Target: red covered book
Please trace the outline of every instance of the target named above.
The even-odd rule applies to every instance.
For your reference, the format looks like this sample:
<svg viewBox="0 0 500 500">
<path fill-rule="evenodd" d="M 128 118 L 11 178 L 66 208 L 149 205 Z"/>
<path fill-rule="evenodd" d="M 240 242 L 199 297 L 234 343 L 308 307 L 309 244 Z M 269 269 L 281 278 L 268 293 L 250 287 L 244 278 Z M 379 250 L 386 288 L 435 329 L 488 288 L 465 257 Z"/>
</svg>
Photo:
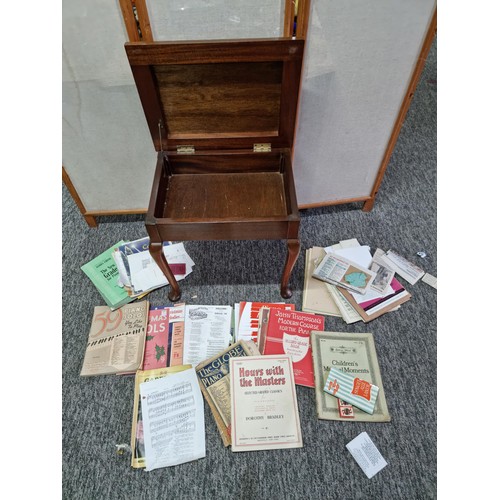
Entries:
<svg viewBox="0 0 500 500">
<path fill-rule="evenodd" d="M 270 307 L 263 315 L 264 321 L 262 321 L 259 333 L 259 343 L 262 347 L 262 354 L 266 355 L 273 354 L 288 354 L 292 358 L 295 384 L 314 388 L 314 374 L 310 336 L 311 330 L 324 331 L 324 316 L 298 311 L 289 311 Z"/>
</svg>

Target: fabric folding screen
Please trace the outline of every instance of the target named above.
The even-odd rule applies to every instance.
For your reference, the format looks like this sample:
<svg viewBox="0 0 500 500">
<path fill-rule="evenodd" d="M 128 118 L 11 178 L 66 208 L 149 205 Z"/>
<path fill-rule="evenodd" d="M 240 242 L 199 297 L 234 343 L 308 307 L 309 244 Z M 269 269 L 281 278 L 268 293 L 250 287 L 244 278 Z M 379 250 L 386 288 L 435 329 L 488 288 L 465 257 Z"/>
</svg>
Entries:
<svg viewBox="0 0 500 500">
<path fill-rule="evenodd" d="M 369 196 L 435 7 L 435 0 L 422 0 L 418 2 L 351 0 L 311 0 L 311 7 L 294 154 L 294 172 L 299 205 L 319 204 Z M 147 206 L 156 156 L 124 50 L 127 36 L 118 0 L 113 2 L 65 0 L 63 4 L 63 123 L 62 154 L 63 164 L 87 210 L 93 212 L 144 210 Z M 154 40 L 253 38 L 283 36 L 285 0 L 145 0 Z"/>
</svg>

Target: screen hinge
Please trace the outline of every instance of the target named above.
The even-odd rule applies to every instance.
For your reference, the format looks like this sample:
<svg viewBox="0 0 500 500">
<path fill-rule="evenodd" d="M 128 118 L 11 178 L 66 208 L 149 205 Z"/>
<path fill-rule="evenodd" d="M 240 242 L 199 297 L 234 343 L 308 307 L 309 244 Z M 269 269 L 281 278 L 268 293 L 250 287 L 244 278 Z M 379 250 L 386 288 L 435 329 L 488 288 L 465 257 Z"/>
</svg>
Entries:
<svg viewBox="0 0 500 500">
<path fill-rule="evenodd" d="M 190 145 L 187 145 L 183 146 L 177 146 L 177 153 L 180 154 L 194 154 L 195 152 L 195 147 Z"/>
<path fill-rule="evenodd" d="M 256 143 L 255 145 L 254 143 L 253 150 L 255 152 L 271 152 L 271 143 Z"/>
</svg>

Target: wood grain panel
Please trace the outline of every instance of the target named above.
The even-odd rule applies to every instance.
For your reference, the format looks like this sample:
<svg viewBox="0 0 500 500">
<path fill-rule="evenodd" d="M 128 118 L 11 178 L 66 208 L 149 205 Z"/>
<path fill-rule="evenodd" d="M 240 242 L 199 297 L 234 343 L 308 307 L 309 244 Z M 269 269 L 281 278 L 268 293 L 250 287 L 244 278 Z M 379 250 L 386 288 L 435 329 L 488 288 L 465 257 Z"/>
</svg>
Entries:
<svg viewBox="0 0 500 500">
<path fill-rule="evenodd" d="M 269 134 L 278 134 L 283 63 L 279 61 L 259 63 L 231 63 L 190 65 L 170 65 L 152 66 L 155 75 L 169 132 L 169 138 L 184 138 L 183 134 L 190 136 L 202 135 L 206 137 L 216 136 L 221 133 L 226 136 L 237 133 L 264 135 Z"/>
<path fill-rule="evenodd" d="M 218 152 L 218 154 L 206 155 L 183 155 L 171 156 L 171 173 L 176 174 L 213 173 L 264 172 L 280 172 L 281 153 L 277 153 L 225 154 Z"/>
<path fill-rule="evenodd" d="M 307 39 L 307 34 L 309 22 L 310 8 L 310 0 L 300 0 L 298 6 L 297 16 L 296 37 L 299 39 Z"/>
<path fill-rule="evenodd" d="M 129 43 L 125 44 L 132 70 L 156 150 L 162 147 L 171 151 L 182 145 L 193 145 L 197 151 L 208 150 L 253 149 L 254 143 L 270 143 L 273 149 L 292 147 L 295 125 L 297 97 L 299 89 L 304 40 L 268 39 L 263 40 L 235 40 L 196 42 L 171 42 Z M 163 115 L 163 125 L 161 146 L 159 140 L 158 123 Z M 162 66 L 175 66 L 171 77 L 169 69 Z M 225 68 L 221 76 L 214 68 Z M 164 83 L 168 89 L 161 89 Z"/>
<path fill-rule="evenodd" d="M 294 29 L 295 7 L 295 2 L 292 0 L 286 0 L 285 3 L 284 17 L 283 36 L 288 37 L 292 37 L 294 33 Z"/>
<path fill-rule="evenodd" d="M 302 60 L 304 41 L 287 38 L 271 38 L 269 39 L 216 40 L 195 41 L 138 43 L 126 42 L 125 47 L 131 65 L 193 64 L 200 64 L 214 62 L 250 62 L 282 60 L 286 61 L 298 59 Z"/>
<path fill-rule="evenodd" d="M 292 225 L 296 226 L 297 222 L 288 222 L 283 220 L 267 221 L 225 221 L 213 223 L 209 222 L 180 222 L 170 225 L 163 225 L 159 219 L 157 227 L 160 240 L 165 241 L 174 240 L 178 241 L 199 240 L 255 240 L 264 239 L 268 240 L 287 239 L 290 230 L 288 226 Z M 196 238 L 192 237 L 196 234 Z"/>
<path fill-rule="evenodd" d="M 196 174 L 174 175 L 170 178 L 168 192 L 163 217 L 175 220 L 200 219 L 246 218 L 282 216 L 287 216 L 286 201 L 282 175 L 276 171 L 268 173 L 209 174 Z"/>
</svg>

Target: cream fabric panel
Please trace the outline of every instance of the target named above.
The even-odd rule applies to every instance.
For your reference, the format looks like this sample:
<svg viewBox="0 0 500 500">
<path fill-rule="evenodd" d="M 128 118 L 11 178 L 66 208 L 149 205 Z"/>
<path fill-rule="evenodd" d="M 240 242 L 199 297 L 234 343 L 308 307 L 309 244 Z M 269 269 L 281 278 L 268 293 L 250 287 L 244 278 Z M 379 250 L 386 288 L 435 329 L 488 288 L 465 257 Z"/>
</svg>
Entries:
<svg viewBox="0 0 500 500">
<path fill-rule="evenodd" d="M 283 32 L 285 0 L 146 0 L 154 40 L 186 40 L 207 39 L 260 38 L 281 37 Z"/>
<path fill-rule="evenodd" d="M 132 76 L 124 48 L 126 34 L 118 2 L 113 1 L 87 0 L 83 2 L 76 0 L 64 0 L 63 5 L 63 61 L 62 108 L 63 114 L 62 161 L 87 210 L 92 211 L 143 209 L 147 207 L 156 159 L 156 155 Z"/>
<path fill-rule="evenodd" d="M 430 22 L 435 4 L 435 0 L 355 0 L 312 0 L 297 133 L 295 141 L 294 172 L 299 204 L 312 204 L 361 197 L 370 195 L 376 177 L 396 118 L 400 108 Z"/>
</svg>

